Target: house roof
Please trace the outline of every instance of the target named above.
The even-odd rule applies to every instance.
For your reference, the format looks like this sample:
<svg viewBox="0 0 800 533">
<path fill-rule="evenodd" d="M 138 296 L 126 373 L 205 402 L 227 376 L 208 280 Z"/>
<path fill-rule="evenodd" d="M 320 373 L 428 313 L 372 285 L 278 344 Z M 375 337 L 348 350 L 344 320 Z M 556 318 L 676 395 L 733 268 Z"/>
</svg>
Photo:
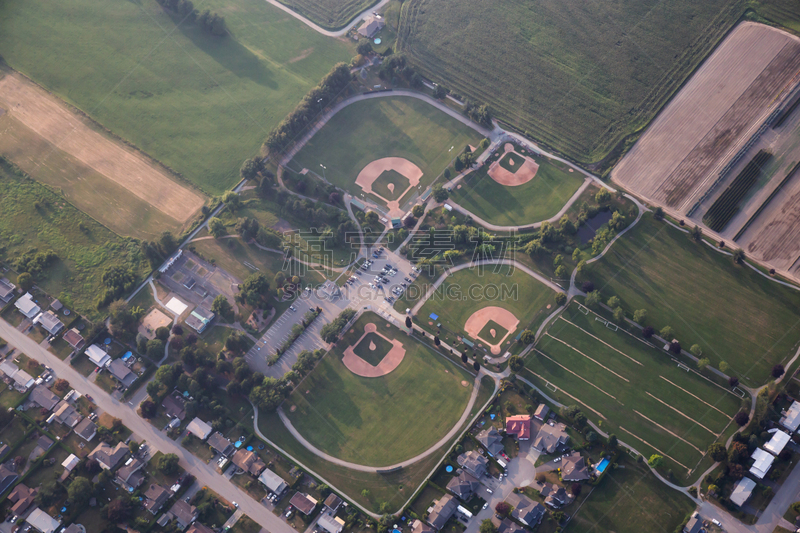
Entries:
<svg viewBox="0 0 800 533">
<path fill-rule="evenodd" d="M 466 472 L 462 472 L 459 476 L 453 477 L 447 484 L 446 488 L 462 500 L 469 500 L 477 490 L 480 484 L 476 478 Z"/>
<path fill-rule="evenodd" d="M 751 456 L 755 461 L 749 471 L 755 476 L 760 479 L 764 477 L 771 467 L 776 457 L 758 447 Z"/>
<path fill-rule="evenodd" d="M 302 493 L 296 492 L 290 500 L 290 504 L 294 506 L 299 511 L 306 515 L 310 515 L 312 513 L 318 502 L 312 497 Z"/>
<path fill-rule="evenodd" d="M 342 519 L 327 513 L 325 513 L 320 516 L 316 524 L 329 533 L 339 533 L 343 530 L 345 523 Z"/>
<path fill-rule="evenodd" d="M 61 464 L 67 471 L 71 471 L 80 463 L 80 459 L 74 454 L 70 454 Z"/>
<path fill-rule="evenodd" d="M 476 438 L 481 445 L 493 456 L 497 455 L 503 451 L 504 451 L 504 447 L 502 443 L 502 437 L 495 427 L 490 428 L 482 431 L 476 435 Z"/>
<path fill-rule="evenodd" d="M 730 496 L 729 500 L 738 506 L 742 506 L 750 497 L 756 485 L 755 481 L 747 477 L 744 477 L 737 481 Z"/>
<path fill-rule="evenodd" d="M 288 485 L 283 478 L 276 473 L 268 469 L 265 469 L 258 478 L 261 483 L 264 484 L 267 489 L 274 493 L 281 493 L 288 488 Z"/>
<path fill-rule="evenodd" d="M 506 433 L 509 435 L 514 435 L 520 440 L 526 440 L 530 439 L 531 433 L 531 419 L 530 415 L 518 415 L 507 417 L 506 422 Z"/>
<path fill-rule="evenodd" d="M 686 533 L 698 533 L 703 530 L 703 523 L 702 519 L 696 511 L 690 518 L 687 523 L 684 527 L 683 531 Z"/>
<path fill-rule="evenodd" d="M 144 473 L 140 472 L 145 465 L 145 463 L 136 458 L 132 458 L 127 461 L 125 465 L 118 469 L 116 473 L 117 478 L 124 483 L 135 488 L 139 486 L 144 479 Z"/>
<path fill-rule="evenodd" d="M 111 359 L 110 357 L 101 347 L 96 344 L 92 344 L 87 348 L 85 352 L 90 361 L 97 366 L 102 368 L 106 366 Z"/>
<path fill-rule="evenodd" d="M 384 27 L 385 23 L 381 20 L 375 17 L 376 16 L 372 16 L 367 18 L 357 31 L 360 34 L 366 37 L 370 38 L 382 28 Z"/>
<path fill-rule="evenodd" d="M 475 450 L 471 450 L 458 456 L 457 460 L 458 464 L 478 478 L 482 477 L 485 474 L 488 461 L 487 459 Z"/>
<path fill-rule="evenodd" d="M 207 326 L 213 319 L 216 315 L 214 313 L 198 305 L 185 320 L 186 325 L 199 332 L 203 332 Z"/>
<path fill-rule="evenodd" d="M 176 418 L 183 420 L 185 416 L 185 400 L 176 393 L 166 396 L 162 402 L 162 406 L 165 410 L 166 415 L 171 418 Z"/>
<path fill-rule="evenodd" d="M 435 531 L 432 527 L 417 518 L 411 525 L 411 529 L 412 533 L 432 533 Z"/>
<path fill-rule="evenodd" d="M 539 404 L 534 414 L 534 417 L 540 420 L 544 421 L 548 415 L 550 411 L 549 407 L 545 404 L 541 403 L 543 404 Z"/>
<path fill-rule="evenodd" d="M 28 318 L 32 319 L 41 312 L 40 308 L 33 300 L 32 295 L 27 292 L 15 302 L 14 305 L 20 312 Z"/>
<path fill-rule="evenodd" d="M 62 338 L 75 349 L 81 349 L 85 344 L 85 340 L 76 328 L 72 328 L 65 332 Z"/>
<path fill-rule="evenodd" d="M 261 460 L 255 452 L 240 449 L 235 452 L 232 458 L 232 462 L 238 467 L 245 471 L 250 473 L 255 476 L 259 475 L 266 466 Z"/>
<path fill-rule="evenodd" d="M 7 359 L 6 361 L 0 362 L 0 372 L 1 372 L 8 377 L 11 378 L 17 373 L 19 369 L 17 365 Z"/>
<path fill-rule="evenodd" d="M 18 475 L 10 470 L 4 465 L 0 465 L 0 494 L 6 490 L 18 477 Z"/>
<path fill-rule="evenodd" d="M 29 399 L 44 409 L 51 410 L 59 403 L 60 399 L 46 387 L 42 385 L 36 385 L 33 389 L 29 397 Z"/>
<path fill-rule="evenodd" d="M 566 425 L 562 423 L 557 423 L 552 426 L 548 424 L 543 424 L 533 442 L 533 446 L 537 449 L 549 453 L 554 453 L 559 446 L 567 443 L 569 439 L 566 429 Z"/>
<path fill-rule="evenodd" d="M 187 529 L 185 533 L 215 533 L 213 530 L 202 524 L 195 522 L 192 526 Z"/>
<path fill-rule="evenodd" d="M 5 278 L 0 278 L 0 299 L 7 303 L 13 296 L 14 290 L 16 286 L 7 279 Z"/>
<path fill-rule="evenodd" d="M 38 508 L 33 510 L 26 520 L 29 524 L 42 533 L 54 533 L 56 529 L 60 526 L 60 522 L 46 513 Z"/>
<path fill-rule="evenodd" d="M 81 416 L 74 407 L 67 402 L 63 400 L 55 407 L 54 413 L 60 422 L 71 428 L 75 427 L 81 419 Z"/>
<path fill-rule="evenodd" d="M 511 520 L 506 517 L 499 525 L 497 529 L 497 533 L 527 533 L 527 530 Z"/>
<path fill-rule="evenodd" d="M 324 506 L 334 511 L 338 510 L 342 503 L 342 499 L 334 493 L 330 493 L 324 501 Z"/>
<path fill-rule="evenodd" d="M 458 506 L 457 500 L 451 494 L 446 494 L 439 499 L 434 505 L 428 517 L 428 523 L 434 528 L 438 530 L 443 527 L 453 514 Z"/>
<path fill-rule="evenodd" d="M 222 434 L 218 432 L 214 432 L 208 439 L 207 443 L 214 449 L 218 452 L 226 456 L 230 454 L 234 449 L 233 445 L 229 439 L 225 438 Z"/>
<path fill-rule="evenodd" d="M 575 452 L 561 460 L 561 467 L 562 479 L 569 481 L 577 481 L 586 480 L 590 478 L 589 472 L 584 459 L 578 452 Z"/>
<path fill-rule="evenodd" d="M 559 507 L 567 502 L 568 497 L 565 489 L 552 483 L 544 483 L 540 491 L 540 495 L 545 499 L 545 504 L 549 505 L 552 507 Z"/>
<path fill-rule="evenodd" d="M 123 386 L 128 387 L 139 377 L 129 369 L 121 359 L 115 359 L 108 364 L 107 368 L 109 371 Z"/>
<path fill-rule="evenodd" d="M 46 451 L 50 449 L 53 445 L 54 441 L 47 436 L 43 435 L 38 438 L 37 442 L 37 446 L 41 448 L 42 450 Z"/>
<path fill-rule="evenodd" d="M 796 431 L 800 425 L 800 403 L 794 400 L 793 402 L 782 418 L 781 417 L 780 423 L 791 432 Z"/>
<path fill-rule="evenodd" d="M 513 507 L 511 516 L 516 519 L 528 525 L 534 525 L 538 523 L 544 514 L 545 510 L 544 506 L 537 502 L 534 502 L 527 497 L 521 494 L 512 493 L 504 500 Z"/>
<path fill-rule="evenodd" d="M 62 531 L 62 533 L 87 533 L 85 527 L 81 524 L 74 523 L 72 524 Z"/>
<path fill-rule="evenodd" d="M 778 455 L 784 448 L 790 440 L 790 436 L 786 433 L 777 429 L 773 434 L 769 442 L 764 444 L 763 448 L 773 454 Z"/>
<path fill-rule="evenodd" d="M 184 527 L 196 520 L 198 513 L 196 507 L 181 499 L 178 499 L 170 509 L 169 512 L 173 514 L 178 522 Z"/>
<path fill-rule="evenodd" d="M 171 494 L 169 490 L 157 484 L 151 484 L 144 493 L 145 501 L 144 505 L 147 510 L 154 514 L 160 509 L 170 496 Z"/>
<path fill-rule="evenodd" d="M 60 330 L 64 328 L 64 325 L 52 311 L 48 310 L 38 315 L 35 321 L 39 323 L 43 328 L 53 335 L 57 334 Z"/>
<path fill-rule="evenodd" d="M 200 419 L 196 417 L 187 425 L 187 430 L 198 438 L 204 441 L 210 436 L 214 429 L 208 424 Z"/>
<path fill-rule="evenodd" d="M 85 440 L 89 441 L 93 438 L 96 433 L 97 427 L 95 423 L 87 417 L 85 418 L 75 426 L 74 431 Z"/>
<path fill-rule="evenodd" d="M 119 461 L 129 452 L 128 448 L 124 443 L 120 442 L 113 448 L 108 444 L 102 441 L 88 456 L 98 461 L 105 469 L 113 469 Z"/>
<path fill-rule="evenodd" d="M 14 488 L 8 496 L 8 500 L 15 504 L 11 508 L 12 514 L 19 515 L 26 511 L 34 501 L 38 489 L 32 489 L 21 483 L 14 487 Z"/>
</svg>

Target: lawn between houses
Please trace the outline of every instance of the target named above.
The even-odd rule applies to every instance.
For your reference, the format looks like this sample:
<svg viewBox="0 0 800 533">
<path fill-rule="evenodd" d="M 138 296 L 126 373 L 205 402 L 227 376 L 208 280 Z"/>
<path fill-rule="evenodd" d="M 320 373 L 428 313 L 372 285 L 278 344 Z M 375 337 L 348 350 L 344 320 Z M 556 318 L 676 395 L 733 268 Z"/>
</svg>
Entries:
<svg viewBox="0 0 800 533">
<path fill-rule="evenodd" d="M 635 448 L 647 458 L 656 452 L 668 459 L 670 468 L 682 477 L 695 468 L 712 442 L 722 440 L 733 423 L 731 419 L 743 404 L 750 402 L 730 392 L 729 388 L 715 383 L 696 372 L 678 367 L 678 363 L 667 353 L 620 329 L 615 331 L 592 312 L 573 302 L 550 326 L 526 358 L 527 371 L 522 374 L 548 394 L 566 405 L 578 404 L 590 420 Z"/>
<path fill-rule="evenodd" d="M 295 390 L 282 408 L 296 429 L 310 442 L 321 450 L 344 460 L 370 466 L 387 466 L 410 458 L 427 450 L 454 426 L 462 414 L 471 393 L 474 378 L 461 368 L 434 354 L 423 344 L 405 334 L 374 313 L 366 311 L 342 338 L 335 349 L 327 354 L 315 369 Z M 358 377 L 343 365 L 342 360 L 344 350 L 358 341 L 368 323 L 376 324 L 381 335 L 401 341 L 406 352 L 401 365 L 385 376 L 374 378 Z"/>
<path fill-rule="evenodd" d="M 774 363 L 785 363 L 794 355 L 800 335 L 800 291 L 781 286 L 747 267 L 734 265 L 730 257 L 719 253 L 706 244 L 693 242 L 688 235 L 646 213 L 640 222 L 618 241 L 602 259 L 593 265 L 585 278 L 593 281 L 605 300 L 613 295 L 617 296 L 629 317 L 637 309 L 647 309 L 647 322 L 658 330 L 665 326 L 673 327 L 673 335 L 686 349 L 697 343 L 714 366 L 725 360 L 730 366 L 729 374 L 752 386 L 762 385 L 768 378 Z"/>
</svg>

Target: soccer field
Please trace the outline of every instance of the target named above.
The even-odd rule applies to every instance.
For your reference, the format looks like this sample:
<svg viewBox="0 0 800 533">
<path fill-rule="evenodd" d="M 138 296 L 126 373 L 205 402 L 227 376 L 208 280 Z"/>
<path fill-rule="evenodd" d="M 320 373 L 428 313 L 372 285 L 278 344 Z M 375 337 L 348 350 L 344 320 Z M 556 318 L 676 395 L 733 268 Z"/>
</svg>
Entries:
<svg viewBox="0 0 800 533">
<path fill-rule="evenodd" d="M 564 404 L 578 404 L 592 422 L 613 433 L 648 457 L 654 453 L 661 454 L 672 463 L 670 468 L 683 470 L 683 475 L 695 468 L 709 445 L 724 433 L 743 401 L 741 397 L 687 367 L 682 367 L 668 354 L 613 326 L 608 327 L 604 319 L 573 302 L 537 343 L 534 351 L 527 356 L 525 377 L 534 376 L 533 382 Z"/>
<path fill-rule="evenodd" d="M 410 458 L 427 450 L 454 427 L 463 413 L 473 388 L 474 377 L 393 326 L 387 327 L 387 321 L 370 311 L 362 315 L 332 351 L 326 355 L 316 368 L 295 390 L 282 407 L 294 427 L 312 444 L 330 455 L 355 463 L 372 466 L 387 466 Z M 380 335 L 401 341 L 406 352 L 401 364 L 387 375 L 375 378 L 363 378 L 355 375 L 341 363 L 345 348 L 357 343 L 364 333 L 364 326 L 369 323 L 377 324 Z M 360 345 L 371 342 L 365 338 L 357 347 L 360 351 L 367 348 Z"/>
</svg>

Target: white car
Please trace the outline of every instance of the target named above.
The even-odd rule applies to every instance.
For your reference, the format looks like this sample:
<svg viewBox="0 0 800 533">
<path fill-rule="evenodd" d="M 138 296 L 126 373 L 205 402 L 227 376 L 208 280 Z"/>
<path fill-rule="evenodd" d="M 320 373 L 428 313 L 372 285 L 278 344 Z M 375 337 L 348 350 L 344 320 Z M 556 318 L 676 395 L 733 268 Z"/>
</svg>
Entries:
<svg viewBox="0 0 800 533">
<path fill-rule="evenodd" d="M 723 526 L 722 525 L 720 521 L 716 519 L 712 519 L 712 523 L 717 526 L 719 527 Z"/>
</svg>

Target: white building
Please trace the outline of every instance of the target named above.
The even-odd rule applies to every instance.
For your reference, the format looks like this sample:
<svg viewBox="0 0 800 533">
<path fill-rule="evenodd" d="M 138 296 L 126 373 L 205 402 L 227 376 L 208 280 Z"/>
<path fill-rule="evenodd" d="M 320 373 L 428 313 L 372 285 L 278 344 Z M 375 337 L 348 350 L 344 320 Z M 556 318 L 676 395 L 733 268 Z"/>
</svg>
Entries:
<svg viewBox="0 0 800 533">
<path fill-rule="evenodd" d="M 750 497 L 756 485 L 755 481 L 744 476 L 742 479 L 738 480 L 734 487 L 729 500 L 739 507 L 743 506 Z"/>
<path fill-rule="evenodd" d="M 800 403 L 794 400 L 789 409 L 783 413 L 783 417 L 781 418 L 780 423 L 782 425 L 792 433 L 796 431 L 800 425 Z"/>
<path fill-rule="evenodd" d="M 41 311 L 40 307 L 34 302 L 31 294 L 27 292 L 15 302 L 14 305 L 23 315 L 30 319 L 35 318 Z"/>
<path fill-rule="evenodd" d="M 204 441 L 213 433 L 213 428 L 208 424 L 200 419 L 196 417 L 188 424 L 187 429 L 188 432 L 194 435 L 201 440 Z"/>
<path fill-rule="evenodd" d="M 85 352 L 90 361 L 100 368 L 104 368 L 111 360 L 111 358 L 101 347 L 96 344 L 93 344 L 87 348 Z"/>
<path fill-rule="evenodd" d="M 751 457 L 755 461 L 749 472 L 759 479 L 763 479 L 764 477 L 770 469 L 775 459 L 773 455 L 758 447 L 753 453 Z"/>
<path fill-rule="evenodd" d="M 774 430 L 772 438 L 762 447 L 767 451 L 777 456 L 784 448 L 790 440 L 790 436 L 786 433 L 782 431 L 778 430 Z"/>
</svg>

